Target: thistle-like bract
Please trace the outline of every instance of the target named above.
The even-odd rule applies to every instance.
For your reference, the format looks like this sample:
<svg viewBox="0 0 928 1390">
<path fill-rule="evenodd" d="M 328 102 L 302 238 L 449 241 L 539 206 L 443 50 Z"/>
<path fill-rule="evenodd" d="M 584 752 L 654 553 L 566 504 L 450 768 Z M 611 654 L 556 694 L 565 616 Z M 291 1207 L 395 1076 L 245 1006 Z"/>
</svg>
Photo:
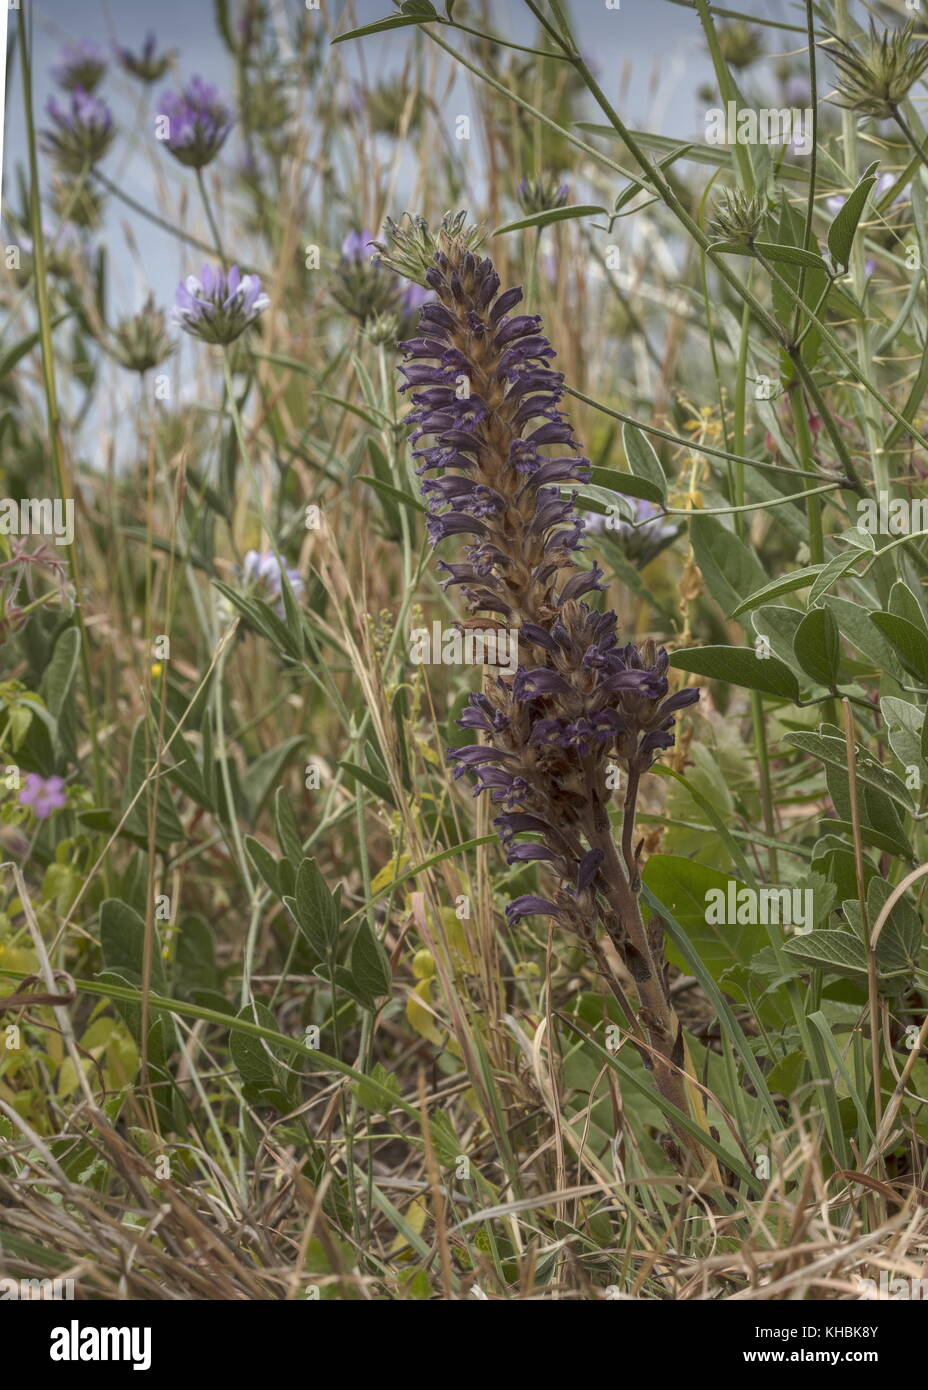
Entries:
<svg viewBox="0 0 928 1390">
<path fill-rule="evenodd" d="M 699 697 L 695 688 L 669 693 L 667 652 L 652 643 L 619 645 L 615 613 L 596 610 L 583 597 L 602 588 L 599 568 L 580 569 L 584 532 L 572 489 L 590 479 L 590 464 L 579 455 L 570 422 L 560 408 L 564 377 L 550 365 L 555 355 L 537 315 L 514 312 L 523 295 L 518 287 L 503 291 L 492 262 L 474 253 L 472 238 L 444 224 L 424 278 L 437 298 L 420 310 L 419 335 L 403 343 L 405 389 L 412 390 L 413 441 L 432 440 L 416 449 L 432 544 L 464 536 L 464 559 L 440 563 L 448 585 L 460 588 L 472 610 L 496 615 L 479 621 L 484 629 L 495 621 L 519 632 L 519 664 L 514 676 L 498 672 L 472 697 L 460 724 L 482 735 L 484 741 L 448 752 L 457 774 L 470 773 L 499 809 L 495 822 L 510 862 L 545 861 L 557 882 L 550 898 L 523 896 L 508 906 L 510 922 L 534 913 L 549 915 L 581 938 L 618 999 L 664 1095 L 685 1111 L 682 1035 L 670 1002 L 659 922 L 641 919 L 634 820 L 639 778 L 673 741 L 674 716 Z M 641 1007 L 637 1021 L 596 937 L 601 922 L 635 982 Z M 610 830 L 608 765 L 624 768 L 626 788 L 621 857 Z M 421 225 L 417 241 L 429 244 Z"/>
<path fill-rule="evenodd" d="M 47 104 L 47 110 L 55 129 L 46 129 L 43 133 L 43 145 L 54 157 L 60 168 L 69 174 L 81 174 L 101 160 L 108 150 L 115 135 L 112 114 L 106 102 L 81 88 L 76 88 L 72 93 L 68 107 L 64 108 L 52 97 Z"/>
<path fill-rule="evenodd" d="M 928 65 L 928 43 L 915 38 L 915 21 L 910 21 L 898 30 L 887 30 L 879 35 L 871 19 L 869 41 L 866 51 L 836 34 L 831 34 L 834 45 L 828 50 L 838 70 L 835 101 L 839 105 L 877 119 L 885 119 L 895 115 L 898 107 L 916 81 L 923 76 Z"/>
</svg>

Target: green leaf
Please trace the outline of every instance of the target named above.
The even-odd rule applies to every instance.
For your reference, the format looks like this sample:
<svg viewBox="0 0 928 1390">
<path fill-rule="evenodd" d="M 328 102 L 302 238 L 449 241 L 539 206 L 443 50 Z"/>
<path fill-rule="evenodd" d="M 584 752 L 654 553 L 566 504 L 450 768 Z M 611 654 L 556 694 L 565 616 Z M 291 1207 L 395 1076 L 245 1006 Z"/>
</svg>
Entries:
<svg viewBox="0 0 928 1390">
<path fill-rule="evenodd" d="M 339 43 L 395 29 L 416 25 L 436 19 L 434 10 L 431 14 L 419 16 L 409 15 L 397 15 L 348 31 L 336 36 L 332 40 L 333 44 Z"/>
<path fill-rule="evenodd" d="M 646 500 L 654 504 L 663 505 L 664 496 L 659 486 L 645 478 L 610 468 L 594 467 L 591 471 L 591 485 L 622 495 Z"/>
<path fill-rule="evenodd" d="M 834 613 L 842 636 L 864 656 L 874 666 L 875 670 L 884 672 L 900 680 L 904 673 L 898 657 L 887 639 L 874 625 L 871 613 L 859 603 L 833 595 L 826 595 L 822 603 Z"/>
<path fill-rule="evenodd" d="M 735 618 L 775 597 L 809 586 L 819 574 L 822 566 L 812 566 L 791 572 L 771 582 L 754 592 L 737 607 L 728 616 Z"/>
<path fill-rule="evenodd" d="M 754 551 L 723 525 L 718 518 L 695 513 L 690 523 L 690 535 L 696 560 L 710 593 L 727 616 L 739 608 L 745 595 L 767 585 L 767 577 Z"/>
<path fill-rule="evenodd" d="M 302 736 L 294 735 L 254 760 L 243 774 L 241 784 L 248 806 L 252 821 L 256 819 L 274 783 L 293 754 L 305 742 Z"/>
<path fill-rule="evenodd" d="M 491 234 L 495 236 L 531 227 L 543 227 L 554 222 L 598 215 L 608 216 L 608 210 L 598 205 L 569 205 L 532 214 L 520 219 L 500 225 Z"/>
<path fill-rule="evenodd" d="M 666 499 L 667 487 L 666 477 L 659 459 L 645 433 L 637 427 L 624 423 L 622 433 L 623 445 L 630 471 L 637 476 L 646 480 L 659 490 L 661 502 Z"/>
<path fill-rule="evenodd" d="M 241 1077 L 245 1098 L 253 1104 L 272 1106 L 282 1114 L 294 1108 L 298 1093 L 297 1079 L 284 1065 L 285 1050 L 264 1038 L 232 1030 L 229 1041 L 231 1058 Z M 258 1000 L 243 1007 L 237 1017 L 271 1031 L 276 1021 L 267 1006 Z"/>
<path fill-rule="evenodd" d="M 141 982 L 143 975 L 146 922 L 132 907 L 118 899 L 106 899 L 100 908 L 100 939 L 102 956 L 106 968 L 122 973 L 127 972 Z M 161 950 L 156 926 L 154 922 L 151 955 L 151 989 L 157 993 L 164 993 L 165 981 Z"/>
<path fill-rule="evenodd" d="M 874 625 L 888 640 L 898 654 L 905 668 L 921 682 L 928 685 L 928 637 L 924 630 L 908 620 L 893 613 L 880 611 L 871 614 L 871 619 Z"/>
<path fill-rule="evenodd" d="M 855 563 L 859 557 L 858 553 L 852 552 L 848 554 L 836 555 L 823 566 L 819 574 L 813 583 L 808 596 L 808 602 L 810 606 L 817 604 L 819 600 L 837 580 L 841 578 Z"/>
<path fill-rule="evenodd" d="M 858 780 L 885 794 L 911 814 L 913 808 L 911 797 L 904 784 L 890 769 L 885 767 L 863 751 L 858 749 L 856 761 L 856 771 Z M 847 772 L 847 748 L 844 738 L 832 735 L 801 732 L 792 732 L 785 735 L 784 742 L 826 763 Z"/>
<path fill-rule="evenodd" d="M 392 987 L 392 977 L 386 952 L 368 923 L 363 921 L 357 932 L 352 946 L 350 960 L 350 972 L 358 992 L 370 999 L 372 1008 L 377 998 L 390 994 Z"/>
<path fill-rule="evenodd" d="M 392 791 L 386 779 L 377 776 L 366 769 L 352 762 L 342 760 L 337 765 L 344 770 L 352 782 L 359 782 L 388 804 L 395 807 L 395 802 Z"/>
<path fill-rule="evenodd" d="M 774 657 L 759 658 L 752 649 L 718 646 L 675 651 L 670 658 L 670 663 L 674 668 L 724 681 L 774 697 L 799 702 L 799 688 L 796 676 L 785 664 Z"/>
<path fill-rule="evenodd" d="M 281 897 L 281 893 L 278 863 L 266 847 L 253 837 L 245 835 L 244 844 L 249 856 L 263 881 L 276 897 Z"/>
<path fill-rule="evenodd" d="M 849 265 L 853 243 L 859 221 L 870 191 L 877 180 L 875 172 L 879 162 L 874 162 L 867 169 L 838 212 L 828 232 L 827 240 L 829 251 L 835 264 L 845 268 Z"/>
<path fill-rule="evenodd" d="M 686 931 L 687 936 L 716 980 L 720 980 L 725 971 L 735 965 L 749 966 L 752 957 L 768 944 L 769 938 L 763 927 L 756 925 L 713 924 L 707 921 L 710 896 L 720 892 L 727 897 L 729 882 L 736 885 L 736 892 L 748 886 L 733 876 L 696 861 L 672 855 L 658 854 L 650 857 L 643 874 L 643 881 L 668 909 Z M 686 963 L 671 944 L 668 948 L 668 955 L 676 965 L 686 969 Z"/>
<path fill-rule="evenodd" d="M 409 493 L 376 477 L 365 475 L 357 475 L 355 481 L 362 482 L 371 487 L 383 500 L 394 502 L 415 513 L 424 513 L 425 509 L 420 502 Z"/>
<path fill-rule="evenodd" d="M 813 968 L 824 968 L 834 973 L 858 979 L 867 975 L 867 962 L 865 949 L 860 940 L 849 932 L 824 928 L 792 938 L 781 948 L 785 954 Z"/>
<path fill-rule="evenodd" d="M 836 683 L 840 661 L 840 636 L 836 620 L 831 610 L 819 607 L 810 609 L 801 620 L 794 639 L 794 651 L 796 659 L 804 671 L 820 684 L 831 687 Z"/>
<path fill-rule="evenodd" d="M 290 860 L 295 870 L 303 858 L 302 844 L 291 805 L 284 789 L 280 787 L 275 794 L 274 811 L 275 830 L 281 850 L 286 859 Z"/>
<path fill-rule="evenodd" d="M 754 249 L 766 259 L 775 262 L 784 262 L 788 264 L 820 271 L 828 275 L 828 266 L 821 255 L 806 249 L 795 246 L 763 242 L 754 242 Z"/>
<path fill-rule="evenodd" d="M 921 630 L 925 632 L 925 618 L 917 597 L 910 587 L 901 579 L 895 582 L 892 587 L 888 606 L 890 612 L 907 620 Z"/>
<path fill-rule="evenodd" d="M 295 892 L 295 902 L 297 922 L 315 952 L 324 960 L 329 956 L 337 941 L 340 916 L 338 901 L 329 889 L 315 859 L 304 858 L 297 873 Z"/>
</svg>

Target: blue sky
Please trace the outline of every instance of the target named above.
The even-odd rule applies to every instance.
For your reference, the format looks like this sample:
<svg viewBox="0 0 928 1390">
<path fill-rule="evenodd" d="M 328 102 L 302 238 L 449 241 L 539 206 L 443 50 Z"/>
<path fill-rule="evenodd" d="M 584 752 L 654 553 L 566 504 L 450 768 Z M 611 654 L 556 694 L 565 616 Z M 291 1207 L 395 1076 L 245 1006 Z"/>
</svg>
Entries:
<svg viewBox="0 0 928 1390">
<path fill-rule="evenodd" d="M 593 61 L 605 93 L 618 101 L 624 73 L 631 73 L 620 107 L 631 124 L 685 137 L 700 133 L 702 107 L 697 107 L 693 92 L 712 75 L 695 12 L 664 0 L 621 0 L 620 10 L 606 10 L 606 0 L 573 0 L 572 13 L 581 45 Z M 223 86 L 229 83 L 230 59 L 216 31 L 213 0 L 108 0 L 28 0 L 34 27 L 34 82 L 38 124 L 43 124 L 45 103 L 55 89 L 50 71 L 64 43 L 86 37 L 108 46 L 114 40 L 137 49 L 150 29 L 156 31 L 160 45 L 178 50 L 176 74 L 154 88 L 154 94 L 197 72 Z M 167 303 L 180 276 L 191 268 L 187 251 L 168 234 L 110 198 L 103 235 L 111 254 L 114 294 L 131 308 L 150 284 L 161 301 Z M 137 89 L 114 67 L 102 88 L 116 115 L 122 137 L 104 164 L 105 172 L 138 201 L 151 205 L 154 175 L 164 182 L 169 210 L 173 199 L 194 198 L 193 176 L 153 146 L 149 114 L 140 114 Z M 5 202 L 15 197 L 15 169 L 25 163 L 24 128 L 18 67 L 14 67 L 7 96 L 3 186 Z M 399 63 L 410 41 L 407 31 L 361 40 L 367 72 L 380 76 Z M 391 14 L 388 0 L 320 0 L 340 30 Z M 521 0 L 490 0 L 490 12 L 496 29 L 522 41 L 531 40 L 535 23 Z M 749 13 L 796 22 L 797 8 L 785 0 L 743 0 L 739 7 Z M 269 0 L 270 9 L 291 13 L 302 8 L 302 0 Z M 139 248 L 136 260 L 125 254 L 127 230 Z M 360 56 L 347 46 L 340 51 L 352 67 Z M 232 158 L 238 151 L 232 136 L 222 158 Z M 788 47 L 771 30 L 771 47 Z"/>
</svg>

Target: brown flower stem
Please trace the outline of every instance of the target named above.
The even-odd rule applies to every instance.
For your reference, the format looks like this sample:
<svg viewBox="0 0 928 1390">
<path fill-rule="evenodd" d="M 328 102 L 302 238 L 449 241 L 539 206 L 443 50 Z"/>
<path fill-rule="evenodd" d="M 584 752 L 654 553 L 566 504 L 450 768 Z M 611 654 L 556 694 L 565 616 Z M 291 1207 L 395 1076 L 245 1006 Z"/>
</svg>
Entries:
<svg viewBox="0 0 928 1390">
<path fill-rule="evenodd" d="M 660 930 L 649 932 L 643 921 L 638 898 L 628 882 L 611 833 L 599 830 L 591 832 L 590 843 L 604 853 L 601 874 L 604 893 L 622 934 L 613 927 L 610 933 L 632 976 L 640 1006 L 640 1019 L 653 1052 L 652 1064 L 655 1083 L 661 1094 L 686 1115 L 690 1110 L 683 1071 L 684 1052 L 682 1028 L 672 1005 L 666 982 Z M 692 1136 L 671 1121 L 672 1128 L 686 1151 L 696 1152 Z"/>
</svg>

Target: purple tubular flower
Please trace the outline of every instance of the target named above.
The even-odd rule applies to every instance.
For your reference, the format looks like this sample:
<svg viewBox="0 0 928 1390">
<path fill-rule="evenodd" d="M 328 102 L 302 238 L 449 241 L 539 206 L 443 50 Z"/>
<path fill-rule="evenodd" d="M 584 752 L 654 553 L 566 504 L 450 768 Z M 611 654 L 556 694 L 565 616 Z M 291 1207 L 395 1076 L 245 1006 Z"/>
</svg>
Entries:
<svg viewBox="0 0 928 1390">
<path fill-rule="evenodd" d="M 190 274 L 177 288 L 171 320 L 186 332 L 208 343 L 224 345 L 233 341 L 268 307 L 270 300 L 264 290 L 259 276 L 248 274 L 242 276 L 237 266 L 232 266 L 228 272 L 205 265 L 199 278 Z"/>
<path fill-rule="evenodd" d="M 28 773 L 19 795 L 19 803 L 32 809 L 38 819 L 48 819 L 53 812 L 64 808 L 66 804 L 66 797 L 63 778 L 55 775 L 45 778 L 35 773 Z"/>
<path fill-rule="evenodd" d="M 506 914 L 510 924 L 523 916 L 534 915 L 543 915 L 560 918 L 564 915 L 561 908 L 545 899 L 532 895 L 523 895 L 511 902 L 506 909 Z"/>
<path fill-rule="evenodd" d="M 233 124 L 233 115 L 222 101 L 216 88 L 199 77 L 193 77 L 180 94 L 168 92 L 162 96 L 162 116 L 168 120 L 164 140 L 172 155 L 185 166 L 200 169 L 211 163 L 219 152 Z"/>
<path fill-rule="evenodd" d="M 555 356 L 538 315 L 515 311 L 523 296 L 517 288 L 503 290 L 491 260 L 479 258 L 461 237 L 444 236 L 424 277 L 435 297 L 420 309 L 417 332 L 403 343 L 402 390 L 412 394 L 408 415 L 432 545 L 457 540 L 463 558 L 440 562 L 445 586 L 460 589 L 473 612 L 492 612 L 519 630 L 516 670 L 493 676 L 482 693 L 473 695 L 458 724 L 481 735 L 483 742 L 447 752 L 457 778 L 470 773 L 478 796 L 483 791 L 505 811 L 494 820 L 511 864 L 547 864 L 559 882 L 555 903 L 528 894 L 509 907 L 510 922 L 534 912 L 551 914 L 582 934 L 601 886 L 602 849 L 591 840 L 607 820 L 607 764 L 611 759 L 637 778 L 672 741 L 673 716 L 699 698 L 696 689 L 669 695 L 667 653 L 652 643 L 619 645 L 615 613 L 595 611 L 585 599 L 604 587 L 599 566 L 579 567 L 585 528 L 575 509 L 576 489 L 590 480 L 590 461 L 578 456 L 571 422 L 561 410 L 564 377 L 548 365 Z M 529 843 L 511 843 L 523 831 L 536 837 Z"/>
<path fill-rule="evenodd" d="M 53 97 L 47 104 L 47 112 L 55 127 L 42 132 L 43 145 L 65 172 L 80 175 L 102 159 L 110 147 L 114 134 L 112 113 L 105 101 L 79 87 L 73 90 L 68 107 L 62 108 Z"/>
</svg>

